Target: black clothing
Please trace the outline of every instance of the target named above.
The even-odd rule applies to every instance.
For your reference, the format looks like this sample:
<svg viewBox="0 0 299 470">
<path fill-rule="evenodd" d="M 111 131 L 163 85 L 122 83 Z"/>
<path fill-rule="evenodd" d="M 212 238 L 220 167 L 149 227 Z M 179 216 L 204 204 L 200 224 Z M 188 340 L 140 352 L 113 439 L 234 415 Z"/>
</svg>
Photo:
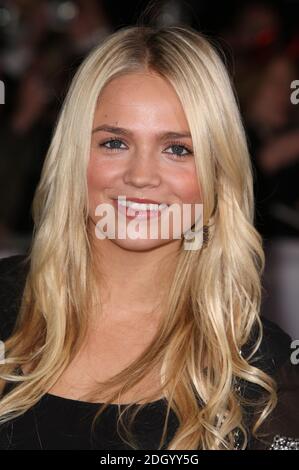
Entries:
<svg viewBox="0 0 299 470">
<path fill-rule="evenodd" d="M 117 405 L 109 405 L 97 423 L 95 433 L 91 435 L 91 424 L 94 416 L 99 407 L 98 403 L 89 403 L 60 397 L 46 393 L 39 402 L 19 417 L 0 426 L 0 449 L 86 449 L 121 450 L 132 449 L 129 445 L 123 442 L 117 433 L 116 424 L 118 413 Z M 255 357 L 255 365 L 274 377 L 278 383 L 278 405 L 261 427 L 267 434 L 264 442 L 257 441 L 250 435 L 247 449 L 264 449 L 284 447 L 288 449 L 299 447 L 299 366 L 294 363 L 299 361 L 299 351 L 297 355 L 298 361 L 291 362 L 291 338 L 275 324 L 263 318 L 264 334 L 262 343 Z M 5 341 L 12 333 L 21 299 L 28 267 L 22 254 L 0 260 L 0 340 Z M 132 430 L 139 449 L 154 450 L 158 448 L 163 428 L 167 406 L 166 399 L 160 399 L 146 405 L 136 416 Z M 171 410 L 168 426 L 166 443 L 163 447 L 164 450 L 175 433 L 179 423 L 176 414 Z M 258 387 L 243 381 L 240 385 L 241 392 L 250 396 L 258 392 Z M 242 350 L 243 355 L 250 349 L 251 341 Z M 121 435 L 127 437 L 124 429 L 120 427 Z M 8 391 L 12 384 L 7 384 L 4 393 Z M 289 440 L 284 439 L 285 435 Z"/>
</svg>

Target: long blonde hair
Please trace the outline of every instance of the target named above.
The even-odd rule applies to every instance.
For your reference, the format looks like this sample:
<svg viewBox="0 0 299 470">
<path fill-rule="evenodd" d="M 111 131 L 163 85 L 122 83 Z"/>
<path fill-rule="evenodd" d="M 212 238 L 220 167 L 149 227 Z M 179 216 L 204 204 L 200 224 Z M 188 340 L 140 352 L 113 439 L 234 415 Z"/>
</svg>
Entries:
<svg viewBox="0 0 299 470">
<path fill-rule="evenodd" d="M 172 84 L 183 106 L 192 137 L 198 181 L 202 192 L 205 223 L 209 225 L 210 237 L 207 248 L 198 250 L 181 250 L 173 278 L 161 324 L 153 340 L 140 357 L 102 387 L 118 389 L 100 409 L 97 418 L 122 390 L 130 390 L 157 365 L 161 364 L 161 390 L 169 403 L 160 446 L 165 442 L 167 421 L 170 410 L 175 412 L 180 424 L 167 449 L 234 449 L 236 429 L 242 437 L 241 448 L 246 448 L 249 433 L 255 433 L 276 404 L 275 383 L 272 378 L 250 363 L 250 357 L 259 347 L 262 337 L 262 325 L 259 315 L 261 296 L 261 277 L 264 267 L 264 256 L 261 237 L 253 226 L 254 209 L 252 171 L 243 126 L 229 75 L 216 47 L 201 34 L 189 27 L 177 25 L 168 27 L 134 26 L 120 29 L 92 51 L 80 67 L 73 80 L 61 111 L 33 202 L 34 231 L 28 260 L 30 264 L 18 317 L 13 333 L 6 342 L 6 363 L 0 367 L 0 383 L 2 391 L 8 381 L 17 385 L 0 399 L 0 423 L 20 415 L 35 404 L 53 385 L 74 357 L 86 337 L 89 310 L 98 302 L 93 252 L 88 231 L 88 199 L 86 175 L 94 110 L 101 90 L 111 80 L 119 75 L 142 70 L 155 71 Z M 253 405 L 260 407 L 259 418 L 249 426 L 244 417 L 243 406 L 245 399 L 237 391 L 238 379 L 256 384 L 265 392 L 262 400 Z M 240 353 L 256 325 L 259 331 L 249 358 Z M 33 365 L 27 375 L 20 375 L 18 368 L 29 363 Z M 137 447 L 131 434 L 132 447 Z M 136 413 L 145 405 L 138 405 Z"/>
</svg>

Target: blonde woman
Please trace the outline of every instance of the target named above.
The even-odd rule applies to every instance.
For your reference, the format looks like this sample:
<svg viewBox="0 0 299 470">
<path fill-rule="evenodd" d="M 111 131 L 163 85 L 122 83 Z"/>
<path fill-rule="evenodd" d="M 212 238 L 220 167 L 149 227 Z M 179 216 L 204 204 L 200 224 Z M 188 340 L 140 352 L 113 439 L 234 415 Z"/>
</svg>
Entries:
<svg viewBox="0 0 299 470">
<path fill-rule="evenodd" d="M 230 81 L 224 65 L 215 49 L 204 36 L 187 27 L 177 26 L 159 28 L 135 26 L 120 29 L 91 52 L 77 72 L 64 103 L 46 159 L 33 204 L 34 230 L 32 245 L 26 256 L 16 256 L 1 260 L 1 333 L 3 356 L 0 372 L 0 448 L 5 449 L 246 449 L 297 446 L 299 422 L 296 404 L 299 380 L 298 367 L 291 360 L 290 337 L 273 324 L 260 319 L 261 277 L 264 261 L 261 239 L 253 226 L 252 174 L 244 131 Z M 136 221 L 145 228 L 156 220 L 157 236 L 143 236 L 131 226 Z M 197 230 L 197 207 L 202 207 L 203 230 Z M 188 244 L 201 233 L 203 242 L 192 250 Z M 191 208 L 189 220 L 179 219 L 186 207 Z M 168 237 L 162 237 L 162 229 L 169 223 Z M 170 209 L 173 205 L 180 209 L 171 216 Z M 284 420 L 277 419 L 284 411 Z"/>
</svg>

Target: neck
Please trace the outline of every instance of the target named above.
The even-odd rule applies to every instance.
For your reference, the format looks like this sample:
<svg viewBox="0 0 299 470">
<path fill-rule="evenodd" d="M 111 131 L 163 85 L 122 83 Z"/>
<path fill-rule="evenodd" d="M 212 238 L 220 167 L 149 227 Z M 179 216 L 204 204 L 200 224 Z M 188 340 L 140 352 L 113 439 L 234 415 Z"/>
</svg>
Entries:
<svg viewBox="0 0 299 470">
<path fill-rule="evenodd" d="M 104 314 L 113 319 L 131 318 L 144 319 L 148 314 L 159 311 L 168 293 L 180 250 L 180 240 L 176 240 L 147 251 L 134 251 L 125 249 L 108 239 L 96 240 L 94 250 L 96 267 L 99 279 L 101 304 Z"/>
</svg>

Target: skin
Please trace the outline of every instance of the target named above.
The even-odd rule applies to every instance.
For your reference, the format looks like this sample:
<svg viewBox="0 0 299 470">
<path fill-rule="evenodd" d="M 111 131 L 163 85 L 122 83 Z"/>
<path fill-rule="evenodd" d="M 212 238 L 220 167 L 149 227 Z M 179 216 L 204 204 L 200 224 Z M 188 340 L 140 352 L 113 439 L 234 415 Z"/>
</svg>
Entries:
<svg viewBox="0 0 299 470">
<path fill-rule="evenodd" d="M 90 156 L 87 173 L 90 212 L 90 231 L 96 255 L 101 258 L 101 274 L 106 283 L 103 295 L 104 310 L 110 318 L 122 318 L 126 321 L 131 318 L 144 320 L 144 315 L 160 302 L 162 294 L 168 289 L 167 280 L 176 263 L 181 243 L 181 239 L 173 239 L 171 229 L 169 239 L 158 238 L 154 239 L 108 239 L 100 240 L 95 235 L 95 225 L 100 219 L 94 215 L 96 206 L 101 203 L 112 203 L 111 198 L 120 195 L 150 199 L 163 203 L 192 204 L 201 202 L 200 188 L 197 179 L 191 136 L 178 139 L 161 138 L 156 135 L 164 131 L 171 131 L 181 133 L 191 133 L 180 101 L 171 84 L 154 72 L 140 72 L 128 74 L 114 79 L 104 88 L 99 98 L 94 116 Z M 127 136 L 96 129 L 105 124 L 130 130 L 131 134 Z M 112 144 L 106 141 L 111 138 L 119 140 L 113 144 L 116 149 L 111 151 Z M 174 152 L 185 155 L 183 159 Z M 192 212 L 192 223 L 194 223 L 194 212 Z"/>
</svg>

